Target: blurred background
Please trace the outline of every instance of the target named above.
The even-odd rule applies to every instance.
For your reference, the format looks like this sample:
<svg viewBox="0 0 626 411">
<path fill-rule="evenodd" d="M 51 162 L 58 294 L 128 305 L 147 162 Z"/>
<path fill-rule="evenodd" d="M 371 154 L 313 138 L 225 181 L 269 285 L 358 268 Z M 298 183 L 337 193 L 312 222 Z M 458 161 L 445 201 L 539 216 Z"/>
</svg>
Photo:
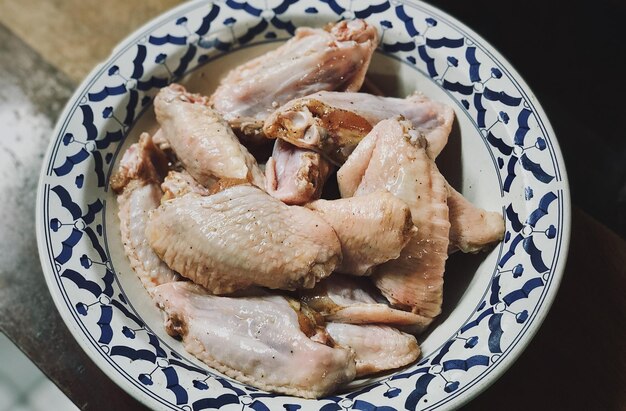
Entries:
<svg viewBox="0 0 626 411">
<path fill-rule="evenodd" d="M 56 386 L 53 382 L 46 377 L 6 336 L 0 333 L 0 411 L 36 411 L 59 410 L 74 410 L 78 409 Z"/>
<path fill-rule="evenodd" d="M 565 158 L 575 209 L 570 261 L 559 297 L 543 328 L 515 367 L 467 408 L 492 410 L 497 401 L 488 397 L 494 390 L 509 398 L 516 395 L 516 384 L 532 375 L 532 392 L 545 400 L 542 409 L 626 409 L 625 297 L 626 293 L 625 251 L 626 225 L 626 137 L 624 129 L 626 85 L 624 75 L 626 3 L 622 1 L 566 2 L 527 0 L 522 2 L 441 0 L 429 2 L 462 21 L 499 50 L 529 84 L 551 120 Z M 133 30 L 164 11 L 181 2 L 173 0 L 145 0 L 137 3 L 125 0 L 0 0 L 0 239 L 0 328 L 9 338 L 0 338 L 0 410 L 73 409 L 73 405 L 19 350 L 23 351 L 82 409 L 136 409 L 140 405 L 116 387 L 84 355 L 59 318 L 43 280 L 37 255 L 34 228 L 35 193 L 41 162 L 58 115 L 75 88 L 94 66 L 108 57 L 113 47 Z M 562 378 L 562 369 L 571 369 L 590 352 L 595 353 L 596 369 L 584 372 L 578 380 Z M 536 368 L 549 349 L 562 354 L 544 369 Z M 506 408 L 527 409 L 531 403 L 521 399 Z M 78 381 L 88 381 L 95 391 L 88 393 Z"/>
</svg>

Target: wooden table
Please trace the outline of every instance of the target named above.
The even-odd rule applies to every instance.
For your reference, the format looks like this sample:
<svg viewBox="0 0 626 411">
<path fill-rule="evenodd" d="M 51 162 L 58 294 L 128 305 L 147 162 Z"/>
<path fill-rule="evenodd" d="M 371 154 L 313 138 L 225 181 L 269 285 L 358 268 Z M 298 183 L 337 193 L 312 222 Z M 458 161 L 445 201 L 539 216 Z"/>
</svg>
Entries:
<svg viewBox="0 0 626 411">
<path fill-rule="evenodd" d="M 603 81 L 621 73 L 618 65 L 602 53 L 626 54 L 623 45 L 611 37 L 611 27 L 621 27 L 625 14 L 621 3 L 605 0 L 591 9 L 542 5 L 538 15 L 539 2 L 527 2 L 507 11 L 500 1 L 480 0 L 472 2 L 443 1 L 435 3 L 478 31 L 503 52 L 531 83 L 555 126 L 566 157 L 574 198 L 571 244 L 564 279 L 555 302 L 543 326 L 520 358 L 504 376 L 465 408 L 481 410 L 500 409 L 556 409 L 626 409 L 626 241 L 575 205 L 583 207 L 605 222 L 611 223 L 626 215 L 617 200 L 610 198 L 624 182 L 626 158 L 623 142 L 604 120 L 619 108 L 624 82 L 618 79 L 609 90 L 580 83 L 574 91 L 565 85 L 590 70 Z M 136 27 L 178 2 L 174 0 L 127 1 L 31 0 L 0 0 L 0 121 L 4 130 L 0 134 L 0 187 L 3 197 L 0 203 L 0 329 L 10 337 L 81 409 L 134 410 L 144 407 L 109 380 L 81 350 L 61 320 L 47 290 L 37 256 L 34 224 L 35 192 L 42 158 L 55 120 L 76 85 L 95 64 L 105 59 L 113 46 Z M 583 48 L 596 41 L 614 48 L 598 48 L 599 64 L 581 58 L 573 64 L 560 65 L 571 50 L 578 50 L 580 57 L 591 53 Z M 569 39 L 561 30 L 568 30 L 574 45 L 562 42 Z M 623 137 L 623 125 L 614 122 L 619 131 Z M 563 56 L 551 54 L 561 49 Z"/>
</svg>

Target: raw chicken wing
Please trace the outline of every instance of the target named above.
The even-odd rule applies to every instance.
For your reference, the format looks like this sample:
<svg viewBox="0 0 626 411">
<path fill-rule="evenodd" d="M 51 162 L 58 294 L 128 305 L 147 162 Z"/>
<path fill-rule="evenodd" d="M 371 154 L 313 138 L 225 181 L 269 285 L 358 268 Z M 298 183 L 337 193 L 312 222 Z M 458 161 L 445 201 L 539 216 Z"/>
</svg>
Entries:
<svg viewBox="0 0 626 411">
<path fill-rule="evenodd" d="M 162 131 L 163 135 L 188 173 L 199 183 L 207 188 L 212 186 L 219 179 L 236 180 L 242 182 L 249 182 L 259 187 L 264 187 L 264 176 L 253 156 L 240 143 L 230 127 L 222 118 L 219 113 L 209 108 L 206 98 L 196 94 L 188 93 L 183 86 L 173 84 L 160 90 L 155 99 L 155 112 Z"/>
<path fill-rule="evenodd" d="M 155 146 L 147 133 L 143 133 L 139 142 L 134 144 L 125 152 L 120 164 L 118 172 L 112 178 L 112 186 L 119 194 L 117 198 L 119 209 L 118 213 L 123 246 L 132 268 L 139 277 L 146 290 L 151 294 L 156 286 L 178 280 L 179 276 L 160 260 L 148 243 L 145 233 L 149 212 L 159 206 L 162 194 L 159 184 L 166 169 L 167 162 L 162 152 Z"/>
<path fill-rule="evenodd" d="M 388 324 L 400 326 L 410 326 L 411 330 L 420 331 L 428 324 L 429 319 L 413 313 L 392 308 L 387 304 L 376 300 L 371 292 L 352 278 L 335 274 L 329 278 L 322 280 L 311 290 L 300 290 L 301 300 L 314 310 L 322 314 L 327 321 L 357 324 Z"/>
<path fill-rule="evenodd" d="M 448 198 L 449 216 L 451 226 L 450 231 L 450 239 L 449 252 L 460 250 L 465 253 L 475 253 L 491 244 L 502 240 L 505 231 L 504 220 L 501 214 L 496 212 L 490 212 L 475 206 L 460 193 L 448 185 L 449 194 Z"/>
<path fill-rule="evenodd" d="M 378 44 L 378 37 L 376 29 L 363 20 L 355 20 L 338 22 L 325 30 L 303 27 L 297 29 L 294 37 L 278 48 L 252 60 L 232 70 L 223 80 L 211 98 L 212 104 L 234 128 L 239 129 L 243 134 L 254 135 L 261 131 L 265 118 L 276 108 L 294 98 L 301 97 L 322 90 L 358 91 L 362 84 L 372 55 Z"/>
<path fill-rule="evenodd" d="M 277 289 L 293 290 L 297 288 L 312 288 L 316 282 L 330 274 L 341 261 L 341 248 L 336 235 L 331 227 L 313 211 L 297 206 L 288 206 L 257 188 L 249 185 L 237 185 L 210 196 L 203 197 L 191 194 L 164 202 L 159 208 L 152 213 L 146 231 L 149 242 L 155 251 L 173 270 L 205 287 L 215 294 L 225 294 L 254 285 Z"/>
<path fill-rule="evenodd" d="M 405 203 L 386 191 L 381 191 L 362 196 L 335 200 L 318 200 L 307 205 L 307 207 L 318 212 L 334 228 L 341 244 L 343 259 L 341 265 L 336 268 L 337 272 L 355 275 L 370 275 L 373 267 L 392 259 L 398 258 L 401 251 L 410 239 L 416 234 L 417 230 L 412 221 L 410 209 Z"/>
<path fill-rule="evenodd" d="M 160 286 L 155 291 L 157 303 L 165 312 L 167 333 L 180 336 L 187 351 L 207 364 L 228 376 L 261 389 L 308 398 L 317 398 L 330 393 L 343 384 L 352 380 L 355 375 L 355 365 L 354 354 L 350 349 L 330 346 L 313 341 L 301 331 L 297 314 L 284 297 L 267 295 L 234 298 L 213 296 L 197 285 L 187 282 L 179 282 Z"/>
<path fill-rule="evenodd" d="M 382 121 L 363 139 L 338 173 L 339 186 L 342 196 L 358 196 L 385 189 L 409 205 L 413 222 L 418 228 L 418 233 L 409 242 L 398 259 L 392 260 L 377 267 L 372 277 L 376 285 L 392 304 L 431 319 L 441 312 L 444 269 L 449 241 L 450 223 L 448 219 L 447 197 L 448 193 L 446 182 L 426 152 L 427 141 L 407 121 L 395 118 Z"/>
<path fill-rule="evenodd" d="M 359 325 L 331 322 L 326 325 L 326 329 L 335 342 L 345 347 L 349 347 L 354 350 L 356 357 L 356 377 L 361 376 L 404 366 L 416 360 L 420 354 L 420 349 L 414 336 L 400 331 L 392 327 L 381 325 Z"/>
<path fill-rule="evenodd" d="M 411 122 L 418 132 L 424 135 L 428 142 L 427 153 L 434 160 L 446 144 L 450 133 L 454 118 L 454 111 L 444 104 L 433 101 L 420 94 L 414 94 L 404 99 L 376 96 L 364 93 L 346 93 L 322 91 L 305 97 L 293 100 L 276 110 L 265 122 L 264 132 L 268 137 L 284 139 L 297 146 L 317 151 L 323 154 L 336 164 L 341 165 L 360 142 L 378 122 L 396 115 L 401 115 Z"/>
</svg>

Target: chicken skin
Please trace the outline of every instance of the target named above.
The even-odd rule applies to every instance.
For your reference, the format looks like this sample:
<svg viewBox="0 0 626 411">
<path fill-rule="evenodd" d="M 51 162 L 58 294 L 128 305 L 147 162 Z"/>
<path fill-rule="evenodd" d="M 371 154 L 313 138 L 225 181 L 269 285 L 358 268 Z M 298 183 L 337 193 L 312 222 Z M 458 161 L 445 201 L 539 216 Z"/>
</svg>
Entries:
<svg viewBox="0 0 626 411">
<path fill-rule="evenodd" d="M 185 196 L 185 194 L 192 193 L 202 196 L 206 196 L 211 194 L 211 189 L 215 189 L 215 184 L 208 188 L 200 184 L 187 172 L 184 169 L 180 171 L 173 170 L 168 173 L 161 185 L 161 188 L 163 192 L 162 202 L 173 198 Z"/>
<path fill-rule="evenodd" d="M 503 216 L 500 213 L 487 211 L 475 206 L 460 193 L 448 185 L 449 194 L 448 199 L 449 215 L 451 227 L 450 230 L 450 239 L 449 252 L 454 252 L 459 250 L 465 253 L 475 253 L 496 242 L 501 241 L 504 235 L 505 228 Z"/>
<path fill-rule="evenodd" d="M 417 229 L 413 224 L 409 207 L 401 200 L 386 191 L 381 191 L 357 197 L 334 200 L 318 200 L 307 205 L 307 207 L 319 213 L 334 228 L 341 244 L 343 259 L 341 265 L 336 268 L 336 272 L 360 276 L 371 274 L 372 268 L 382 263 L 399 257 L 402 250 L 407 243 L 416 233 Z"/>
<path fill-rule="evenodd" d="M 298 315 L 286 299 L 281 296 L 263 294 L 255 296 L 232 298 L 211 295 L 201 287 L 188 281 L 161 285 L 155 290 L 156 302 L 166 315 L 165 327 L 169 334 L 180 336 L 187 351 L 211 367 L 233 378 L 261 389 L 308 398 L 318 398 L 332 392 L 340 386 L 352 380 L 355 374 L 354 352 L 350 348 L 335 347 L 314 341 L 301 330 Z"/>
<path fill-rule="evenodd" d="M 378 44 L 378 35 L 375 28 L 363 20 L 342 21 L 323 29 L 302 27 L 297 29 L 294 37 L 281 46 L 234 69 L 223 80 L 210 99 L 213 106 L 240 134 L 253 136 L 261 132 L 265 118 L 275 109 L 290 100 L 322 90 L 358 91 L 362 84 L 373 53 Z"/>
<path fill-rule="evenodd" d="M 387 303 L 376 299 L 372 291 L 367 289 L 365 284 L 358 282 L 352 277 L 333 274 L 332 276 L 321 281 L 312 290 L 300 290 L 300 299 L 314 310 L 320 313 L 328 321 L 356 324 L 387 324 L 397 326 L 405 326 L 416 332 L 421 331 L 429 322 L 428 318 L 409 312 L 392 308 Z M 383 301 L 385 297 L 380 297 Z"/>
<path fill-rule="evenodd" d="M 407 121 L 400 118 L 393 118 L 379 122 L 362 141 L 338 172 L 339 187 L 343 197 L 358 196 L 384 189 L 405 202 L 410 208 L 413 222 L 418 228 L 417 235 L 411 239 L 398 258 L 378 266 L 372 276 L 376 285 L 393 305 L 432 319 L 441 312 L 443 284 L 443 274 L 448 253 L 450 223 L 447 202 L 447 183 L 426 151 L 427 143 L 420 133 Z"/>
<path fill-rule="evenodd" d="M 200 184 L 208 188 L 221 179 L 249 182 L 259 187 L 265 187 L 264 176 L 255 159 L 239 141 L 230 127 L 215 110 L 209 108 L 207 99 L 197 94 L 188 93 L 183 86 L 173 84 L 160 90 L 154 101 L 156 117 L 161 127 L 162 135 L 167 141 L 186 171 Z"/>
<path fill-rule="evenodd" d="M 326 330 L 337 344 L 355 350 L 356 372 L 357 377 L 401 367 L 415 361 L 421 353 L 417 340 L 414 336 L 385 325 L 359 325 L 331 322 L 326 325 Z"/>
<path fill-rule="evenodd" d="M 167 161 L 163 153 L 156 147 L 147 133 L 143 133 L 139 142 L 131 145 L 124 154 L 118 170 L 112 178 L 112 188 L 119 193 L 117 198 L 119 209 L 118 213 L 123 246 L 132 268 L 136 273 L 147 291 L 151 294 L 156 286 L 178 280 L 179 276 L 160 260 L 149 245 L 145 233 L 149 212 L 159 206 L 162 195 L 159 185 L 163 175 L 167 170 Z"/>
<path fill-rule="evenodd" d="M 300 287 L 311 288 L 316 282 L 330 274 L 341 261 L 341 248 L 334 230 L 313 211 L 297 206 L 288 206 L 254 186 L 238 185 L 206 197 L 190 194 L 164 202 L 160 207 L 152 212 L 146 230 L 148 242 L 168 266 L 185 277 L 205 287 L 214 294 L 224 294 L 255 285 L 276 289 L 293 290 Z"/>
<path fill-rule="evenodd" d="M 397 115 L 401 115 L 411 122 L 418 132 L 424 135 L 428 143 L 427 153 L 434 160 L 446 144 L 454 119 L 454 113 L 451 108 L 441 103 L 435 102 L 420 94 L 414 94 L 404 99 L 376 96 L 364 93 L 346 93 L 322 91 L 305 97 L 293 100 L 278 109 L 265 121 L 264 130 L 267 137 L 283 139 L 297 146 L 320 152 L 337 165 L 343 164 L 358 144 L 378 122 Z"/>
</svg>

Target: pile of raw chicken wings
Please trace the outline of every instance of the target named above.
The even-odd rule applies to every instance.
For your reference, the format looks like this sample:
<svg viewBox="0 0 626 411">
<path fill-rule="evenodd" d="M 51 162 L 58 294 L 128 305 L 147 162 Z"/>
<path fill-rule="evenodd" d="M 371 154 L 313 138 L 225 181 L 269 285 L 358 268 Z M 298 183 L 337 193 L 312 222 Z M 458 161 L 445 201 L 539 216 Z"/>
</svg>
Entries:
<svg viewBox="0 0 626 411">
<path fill-rule="evenodd" d="M 181 338 L 186 350 L 211 367 L 242 382 L 269 391 L 310 398 L 328 395 L 357 377 L 405 366 L 421 356 L 416 337 L 441 312 L 443 276 L 448 255 L 454 251 L 475 252 L 501 239 L 504 229 L 502 215 L 475 207 L 448 184 L 434 162 L 446 144 L 455 116 L 451 108 L 418 93 L 400 99 L 359 92 L 378 41 L 377 30 L 362 19 L 331 24 L 324 29 L 302 28 L 285 44 L 230 71 L 210 97 L 192 93 L 176 83 L 162 89 L 153 102 L 159 130 L 152 135 L 145 133 L 124 154 L 110 185 L 118 195 L 121 236 L 130 264 L 165 317 L 166 332 Z M 272 157 L 262 159 L 251 154 L 273 143 Z M 335 196 L 325 195 L 325 187 L 335 186 Z"/>
</svg>

